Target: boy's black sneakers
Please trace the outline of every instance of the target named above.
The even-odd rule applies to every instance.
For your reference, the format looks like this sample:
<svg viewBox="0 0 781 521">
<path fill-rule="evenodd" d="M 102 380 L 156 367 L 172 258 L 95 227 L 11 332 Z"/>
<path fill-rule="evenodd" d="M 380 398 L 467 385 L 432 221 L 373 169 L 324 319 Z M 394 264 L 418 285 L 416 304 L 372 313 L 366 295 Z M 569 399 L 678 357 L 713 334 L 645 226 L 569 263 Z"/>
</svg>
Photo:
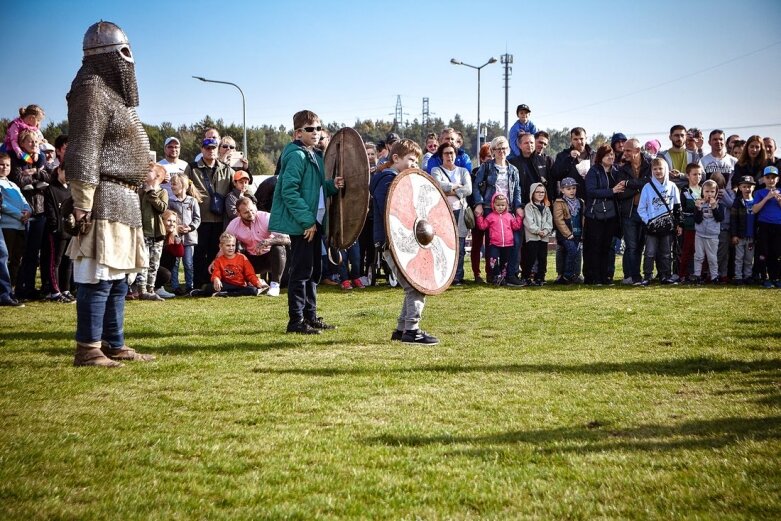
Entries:
<svg viewBox="0 0 781 521">
<path fill-rule="evenodd" d="M 394 330 L 391 336 L 391 341 L 401 341 L 403 336 L 404 331 L 400 330 L 396 329 L 397 330 Z"/>
<path fill-rule="evenodd" d="M 305 321 L 300 322 L 295 324 L 288 324 L 286 331 L 288 333 L 292 333 L 308 335 L 313 335 L 320 334 L 321 331 L 312 327 Z"/>
<path fill-rule="evenodd" d="M 419 329 L 415 330 L 405 330 L 401 338 L 401 343 L 416 344 L 432 345 L 436 345 L 440 342 L 436 337 L 429 335 L 425 332 Z"/>
<path fill-rule="evenodd" d="M 305 319 L 304 322 L 314 329 L 321 330 L 333 330 L 337 327 L 329 324 L 328 324 L 323 321 L 322 317 L 317 317 L 313 320 L 309 320 Z"/>
</svg>

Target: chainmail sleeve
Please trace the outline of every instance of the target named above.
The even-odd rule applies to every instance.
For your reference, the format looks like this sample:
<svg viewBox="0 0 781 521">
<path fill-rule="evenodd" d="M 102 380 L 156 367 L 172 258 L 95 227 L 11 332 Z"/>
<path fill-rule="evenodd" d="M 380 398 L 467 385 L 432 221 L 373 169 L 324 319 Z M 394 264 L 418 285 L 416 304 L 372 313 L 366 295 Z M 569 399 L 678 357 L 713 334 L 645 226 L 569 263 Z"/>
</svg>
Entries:
<svg viewBox="0 0 781 521">
<path fill-rule="evenodd" d="M 66 175 L 69 180 L 85 183 L 96 186 L 100 180 L 100 157 L 102 145 L 111 114 L 107 97 L 108 93 L 105 88 L 100 85 L 96 78 L 71 90 L 68 96 L 68 109 L 69 141 L 65 156 L 67 167 Z"/>
</svg>

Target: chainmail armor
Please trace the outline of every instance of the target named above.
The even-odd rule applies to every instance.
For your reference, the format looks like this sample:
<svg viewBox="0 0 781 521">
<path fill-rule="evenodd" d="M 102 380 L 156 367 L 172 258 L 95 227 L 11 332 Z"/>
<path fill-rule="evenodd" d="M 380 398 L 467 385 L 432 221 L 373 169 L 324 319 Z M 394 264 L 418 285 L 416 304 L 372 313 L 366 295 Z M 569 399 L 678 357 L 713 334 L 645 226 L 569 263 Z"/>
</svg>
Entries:
<svg viewBox="0 0 781 521">
<path fill-rule="evenodd" d="M 135 110 L 138 100 L 135 78 L 132 65 L 117 57 L 116 52 L 84 57 L 83 65 L 73 82 L 67 98 L 68 106 L 69 141 L 65 159 L 68 179 L 82 182 L 97 186 L 93 202 L 92 219 L 102 219 L 125 224 L 132 227 L 141 227 L 141 215 L 138 195 L 134 188 L 140 186 L 147 174 L 149 161 L 149 140 Z"/>
</svg>

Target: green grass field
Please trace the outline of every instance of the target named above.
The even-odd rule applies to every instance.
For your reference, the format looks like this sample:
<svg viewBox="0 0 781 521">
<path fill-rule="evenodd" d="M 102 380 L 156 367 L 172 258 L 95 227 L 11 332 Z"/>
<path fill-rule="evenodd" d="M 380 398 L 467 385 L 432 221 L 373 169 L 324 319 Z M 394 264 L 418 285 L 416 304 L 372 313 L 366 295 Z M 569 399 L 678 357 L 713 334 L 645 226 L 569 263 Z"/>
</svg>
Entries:
<svg viewBox="0 0 781 521">
<path fill-rule="evenodd" d="M 320 312 L 340 329 L 315 337 L 285 336 L 286 298 L 191 299 L 127 304 L 127 344 L 158 355 L 156 362 L 109 370 L 72 367 L 75 306 L 37 303 L 0 312 L 0 519 L 665 519 L 781 519 L 781 334 L 778 291 L 734 287 L 566 288 L 549 286 L 514 290 L 468 285 L 428 298 L 423 327 L 443 340 L 437 347 L 408 346 L 388 341 L 403 297 L 400 290 L 382 287 L 346 293 L 330 288 L 320 290 Z"/>
</svg>

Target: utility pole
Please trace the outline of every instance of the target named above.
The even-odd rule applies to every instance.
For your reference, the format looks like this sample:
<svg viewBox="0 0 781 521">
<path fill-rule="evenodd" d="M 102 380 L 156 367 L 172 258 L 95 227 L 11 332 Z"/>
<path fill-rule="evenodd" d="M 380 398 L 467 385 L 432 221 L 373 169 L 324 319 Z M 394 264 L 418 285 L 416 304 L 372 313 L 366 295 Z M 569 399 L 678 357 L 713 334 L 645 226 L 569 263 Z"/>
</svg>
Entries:
<svg viewBox="0 0 781 521">
<path fill-rule="evenodd" d="M 513 63 L 513 55 L 507 53 L 502 55 L 501 56 L 501 63 L 504 64 L 504 74 L 503 78 L 504 80 L 505 100 L 504 129 L 505 135 L 508 135 L 509 129 L 508 125 L 509 119 L 508 120 L 509 112 L 509 78 L 512 73 L 512 67 L 509 65 Z"/>
<path fill-rule="evenodd" d="M 421 123 L 423 130 L 424 136 L 428 132 L 428 128 L 430 116 L 429 107 L 429 97 L 423 97 L 422 102 L 422 118 Z"/>
<path fill-rule="evenodd" d="M 399 125 L 401 125 L 403 120 L 403 116 L 401 96 L 397 94 L 397 99 L 395 111 L 394 122 L 394 130 L 397 131 L 399 130 Z"/>
</svg>

